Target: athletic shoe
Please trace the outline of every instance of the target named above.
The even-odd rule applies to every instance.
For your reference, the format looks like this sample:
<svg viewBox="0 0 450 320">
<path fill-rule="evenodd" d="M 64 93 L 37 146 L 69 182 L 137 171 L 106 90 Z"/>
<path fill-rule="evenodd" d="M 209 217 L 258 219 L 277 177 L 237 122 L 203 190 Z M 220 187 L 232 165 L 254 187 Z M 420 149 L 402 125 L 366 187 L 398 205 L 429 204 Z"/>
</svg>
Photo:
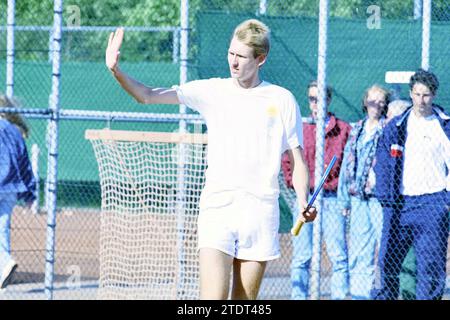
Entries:
<svg viewBox="0 0 450 320">
<path fill-rule="evenodd" d="M 10 260 L 4 268 L 1 275 L 0 282 L 0 288 L 2 289 L 7 287 L 10 283 L 13 275 L 18 266 L 18 265 L 14 260 Z"/>
</svg>

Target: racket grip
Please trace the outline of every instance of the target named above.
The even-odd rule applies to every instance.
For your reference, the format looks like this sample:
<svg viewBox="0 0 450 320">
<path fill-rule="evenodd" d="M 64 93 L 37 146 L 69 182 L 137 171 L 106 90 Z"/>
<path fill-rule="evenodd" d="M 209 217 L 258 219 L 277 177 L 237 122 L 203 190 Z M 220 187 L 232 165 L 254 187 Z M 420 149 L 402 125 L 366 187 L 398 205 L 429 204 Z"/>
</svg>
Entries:
<svg viewBox="0 0 450 320">
<path fill-rule="evenodd" d="M 295 224 L 292 228 L 291 230 L 291 234 L 294 236 L 297 236 L 299 233 L 304 223 L 302 220 L 298 219 Z"/>
</svg>

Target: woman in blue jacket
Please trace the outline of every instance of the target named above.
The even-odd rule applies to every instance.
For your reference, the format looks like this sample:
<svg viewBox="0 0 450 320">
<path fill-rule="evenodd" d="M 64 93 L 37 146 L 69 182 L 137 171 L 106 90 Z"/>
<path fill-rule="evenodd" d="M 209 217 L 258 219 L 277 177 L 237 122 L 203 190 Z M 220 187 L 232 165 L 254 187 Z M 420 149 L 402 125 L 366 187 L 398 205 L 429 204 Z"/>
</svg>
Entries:
<svg viewBox="0 0 450 320">
<path fill-rule="evenodd" d="M 3 289 L 9 284 L 18 265 L 11 256 L 10 239 L 10 228 L 12 212 L 17 200 L 22 200 L 30 205 L 35 198 L 35 182 L 24 139 L 28 134 L 28 129 L 25 123 L 18 115 L 9 113 L 4 113 L 0 115 L 0 273 L 0 288 Z M 0 107 L 14 107 L 13 102 L 5 96 L 0 96 Z"/>
</svg>

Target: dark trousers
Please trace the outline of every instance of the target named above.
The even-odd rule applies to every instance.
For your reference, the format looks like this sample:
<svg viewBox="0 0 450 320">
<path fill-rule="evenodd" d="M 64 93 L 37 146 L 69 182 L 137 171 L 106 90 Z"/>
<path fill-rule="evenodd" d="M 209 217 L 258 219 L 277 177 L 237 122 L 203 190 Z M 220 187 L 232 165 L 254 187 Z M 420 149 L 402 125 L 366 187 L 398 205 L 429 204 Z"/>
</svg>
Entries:
<svg viewBox="0 0 450 320">
<path fill-rule="evenodd" d="M 399 275 L 404 258 L 413 244 L 416 252 L 417 266 L 416 300 L 433 300 L 442 298 L 446 283 L 446 262 L 449 227 L 449 213 L 446 204 L 446 191 L 436 193 L 419 196 L 405 196 L 403 202 L 396 207 L 383 207 L 384 217 L 381 244 L 379 254 L 378 265 L 380 277 L 372 291 L 372 298 L 379 300 L 397 299 L 399 295 Z"/>
</svg>

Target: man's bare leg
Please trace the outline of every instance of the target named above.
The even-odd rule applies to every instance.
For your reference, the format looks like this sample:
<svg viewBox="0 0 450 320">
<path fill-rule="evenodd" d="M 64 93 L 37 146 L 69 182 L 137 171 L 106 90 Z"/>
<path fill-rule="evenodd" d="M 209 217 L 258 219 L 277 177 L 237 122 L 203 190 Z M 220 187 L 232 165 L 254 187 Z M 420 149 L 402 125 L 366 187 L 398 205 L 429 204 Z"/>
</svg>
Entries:
<svg viewBox="0 0 450 320">
<path fill-rule="evenodd" d="M 208 248 L 201 248 L 199 253 L 200 259 L 200 299 L 205 300 L 226 300 L 228 297 L 231 272 L 231 267 L 235 258 L 216 249 Z"/>
<path fill-rule="evenodd" d="M 266 261 L 254 261 L 235 259 L 233 263 L 233 277 L 232 300 L 255 300 L 257 297 L 266 266 Z"/>
</svg>

